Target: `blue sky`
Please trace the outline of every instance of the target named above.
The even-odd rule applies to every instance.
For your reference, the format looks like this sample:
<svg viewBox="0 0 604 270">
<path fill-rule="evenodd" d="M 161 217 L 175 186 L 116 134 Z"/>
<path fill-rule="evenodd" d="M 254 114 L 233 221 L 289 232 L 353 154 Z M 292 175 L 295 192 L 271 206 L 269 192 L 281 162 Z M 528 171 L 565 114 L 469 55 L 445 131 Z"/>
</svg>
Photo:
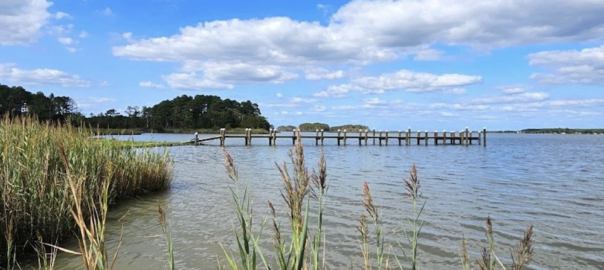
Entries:
<svg viewBox="0 0 604 270">
<path fill-rule="evenodd" d="M 216 95 L 241 101 L 250 100 L 259 104 L 263 115 L 274 125 L 297 125 L 304 122 L 324 122 L 331 125 L 350 124 L 365 124 L 377 129 L 459 130 L 468 125 L 471 129 L 512 130 L 533 127 L 604 127 L 604 1 L 516 0 L 471 1 L 467 0 L 347 1 L 301 1 L 97 0 L 1 0 L 0 5 L 0 84 L 24 86 L 28 91 L 70 96 L 75 99 L 81 112 L 87 115 L 114 109 L 124 111 L 127 106 L 151 106 L 180 95 Z"/>
</svg>

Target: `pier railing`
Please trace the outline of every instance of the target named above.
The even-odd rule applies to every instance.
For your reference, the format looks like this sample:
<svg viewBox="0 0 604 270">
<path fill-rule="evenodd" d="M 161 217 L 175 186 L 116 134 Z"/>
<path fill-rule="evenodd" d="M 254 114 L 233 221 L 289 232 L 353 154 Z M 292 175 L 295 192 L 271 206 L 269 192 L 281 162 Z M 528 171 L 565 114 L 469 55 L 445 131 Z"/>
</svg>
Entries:
<svg viewBox="0 0 604 270">
<path fill-rule="evenodd" d="M 220 129 L 220 135 L 200 139 L 197 132 L 193 141 L 195 145 L 208 141 L 218 140 L 220 145 L 224 146 L 227 138 L 243 138 L 245 141 L 245 145 L 252 145 L 252 139 L 268 139 L 269 146 L 276 145 L 277 139 L 291 139 L 294 145 L 298 137 L 305 139 L 314 139 L 316 145 L 323 145 L 325 140 L 336 140 L 338 145 L 347 145 L 351 141 L 358 142 L 358 145 L 368 145 L 370 141 L 372 145 L 389 145 L 390 141 L 398 142 L 398 145 L 404 145 L 409 146 L 414 144 L 419 145 L 428 145 L 430 141 L 434 145 L 470 145 L 474 144 L 487 146 L 486 127 L 481 131 L 476 132 L 469 130 L 466 126 L 465 130 L 455 131 L 432 132 L 426 131 L 420 131 L 412 132 L 410 128 L 406 131 L 385 131 L 367 130 L 369 129 L 355 131 L 339 130 L 336 132 L 327 133 L 323 130 L 317 130 L 312 134 L 301 134 L 299 129 L 292 130 L 289 135 L 284 132 L 278 132 L 274 129 L 269 130 L 269 134 L 252 134 L 252 129 L 245 129 L 245 134 L 228 134 L 224 128 Z"/>
</svg>

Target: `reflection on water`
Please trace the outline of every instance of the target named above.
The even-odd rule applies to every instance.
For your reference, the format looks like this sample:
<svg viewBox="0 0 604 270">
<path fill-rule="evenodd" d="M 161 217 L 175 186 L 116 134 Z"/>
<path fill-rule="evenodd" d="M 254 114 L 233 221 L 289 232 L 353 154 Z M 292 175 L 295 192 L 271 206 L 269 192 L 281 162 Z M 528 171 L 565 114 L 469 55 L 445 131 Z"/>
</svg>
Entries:
<svg viewBox="0 0 604 270">
<path fill-rule="evenodd" d="M 604 269 L 604 180 L 601 167 L 604 162 L 604 136 L 544 135 L 495 135 L 490 135 L 488 147 L 476 146 L 360 146 L 356 145 L 336 146 L 326 140 L 326 146 L 314 146 L 314 140 L 304 141 L 307 164 L 315 165 L 321 152 L 326 155 L 330 184 L 325 219 L 325 232 L 327 236 L 328 261 L 334 270 L 352 265 L 360 269 L 360 251 L 356 229 L 358 217 L 363 212 L 361 191 L 363 180 L 370 184 L 375 202 L 381 208 L 387 240 L 396 247 L 398 241 L 405 242 L 400 226 L 406 223 L 405 218 L 411 214 L 402 179 L 407 176 L 412 164 L 417 164 L 423 197 L 427 202 L 423 217 L 426 221 L 420 239 L 420 258 L 423 269 L 445 269 L 459 266 L 459 246 L 463 235 L 468 239 L 471 256 L 478 258 L 480 247 L 484 245 L 484 223 L 488 214 L 493 218 L 499 254 L 507 262 L 509 250 L 530 224 L 535 224 L 535 260 L 529 269 Z M 222 148 L 212 142 L 205 146 L 172 147 L 168 150 L 176 163 L 174 184 L 170 191 L 142 198 L 135 198 L 112 208 L 109 219 L 108 246 L 115 247 L 123 229 L 123 244 L 118 258 L 117 269 L 165 269 L 166 249 L 157 220 L 157 203 L 161 204 L 167 213 L 174 242 L 177 269 L 214 269 L 218 258 L 223 258 L 220 242 L 229 250 L 236 251 L 231 230 L 235 217 L 227 188 L 230 182 L 222 164 L 223 160 Z M 227 139 L 227 147 L 238 167 L 241 180 L 249 181 L 258 217 L 265 215 L 267 199 L 283 208 L 279 193 L 280 179 L 274 163 L 286 160 L 291 139 L 279 140 L 276 147 L 268 147 L 268 141 L 254 139 L 252 147 L 243 146 L 243 140 Z M 136 140 L 185 141 L 192 139 L 191 135 L 144 134 L 132 138 Z M 57 269 L 79 269 L 82 259 L 61 253 Z M 77 243 L 69 242 L 66 247 L 77 249 Z"/>
</svg>

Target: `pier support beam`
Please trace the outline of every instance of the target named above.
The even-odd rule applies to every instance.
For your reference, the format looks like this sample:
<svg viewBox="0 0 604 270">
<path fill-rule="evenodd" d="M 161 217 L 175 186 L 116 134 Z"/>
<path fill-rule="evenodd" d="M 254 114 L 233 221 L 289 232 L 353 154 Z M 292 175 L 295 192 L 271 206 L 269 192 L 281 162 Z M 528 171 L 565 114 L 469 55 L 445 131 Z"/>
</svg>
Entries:
<svg viewBox="0 0 604 270">
<path fill-rule="evenodd" d="M 426 147 L 428 144 L 428 130 L 425 130 L 425 131 L 424 137 L 425 135 L 424 140 Z"/>
<path fill-rule="evenodd" d="M 325 130 L 321 129 L 321 145 L 325 144 L 324 143 L 324 131 Z"/>
<path fill-rule="evenodd" d="M 224 146 L 225 144 L 225 133 L 226 133 L 224 128 L 221 128 L 220 131 L 220 146 Z"/>
<path fill-rule="evenodd" d="M 401 134 L 402 136 L 402 131 L 399 130 L 398 133 L 398 141 L 399 147 L 402 143 L 402 138 Z"/>
<path fill-rule="evenodd" d="M 195 146 L 198 146 L 199 144 L 198 132 L 195 132 L 195 138 L 194 140 Z"/>
<path fill-rule="evenodd" d="M 487 131 L 486 133 L 486 128 L 487 127 L 483 128 L 483 146 L 486 147 L 487 145 L 487 140 L 486 135 Z"/>
</svg>

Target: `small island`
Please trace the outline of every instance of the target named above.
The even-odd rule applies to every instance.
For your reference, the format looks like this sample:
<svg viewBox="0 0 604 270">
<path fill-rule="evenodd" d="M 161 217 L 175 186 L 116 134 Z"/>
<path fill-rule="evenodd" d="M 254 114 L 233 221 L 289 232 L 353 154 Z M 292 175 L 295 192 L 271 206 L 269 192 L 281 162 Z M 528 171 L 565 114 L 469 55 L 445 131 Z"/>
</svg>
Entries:
<svg viewBox="0 0 604 270">
<path fill-rule="evenodd" d="M 321 123 L 315 122 L 317 123 L 303 123 L 296 127 L 292 125 L 282 126 L 277 127 L 277 131 L 281 132 L 288 131 L 292 131 L 297 128 L 304 132 L 312 132 L 318 130 L 323 130 L 329 132 L 336 132 L 339 130 L 357 131 L 358 130 L 367 130 L 370 128 L 366 125 L 354 124 L 350 124 L 335 126 L 330 127 L 327 123 Z"/>
</svg>

